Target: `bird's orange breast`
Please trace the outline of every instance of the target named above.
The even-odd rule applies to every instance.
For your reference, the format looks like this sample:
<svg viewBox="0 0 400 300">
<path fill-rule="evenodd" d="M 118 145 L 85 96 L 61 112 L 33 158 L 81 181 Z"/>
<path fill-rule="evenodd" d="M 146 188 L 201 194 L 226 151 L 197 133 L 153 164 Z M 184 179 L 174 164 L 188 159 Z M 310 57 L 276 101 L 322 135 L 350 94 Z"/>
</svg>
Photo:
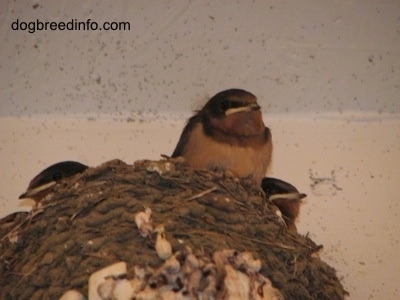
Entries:
<svg viewBox="0 0 400 300">
<path fill-rule="evenodd" d="M 254 143 L 247 143 L 249 146 L 241 146 L 235 143 L 220 142 L 204 134 L 202 124 L 198 123 L 193 128 L 184 151 L 182 155 L 192 167 L 202 169 L 213 169 L 217 168 L 231 170 L 237 177 L 246 177 L 250 175 L 254 178 L 257 184 L 260 185 L 271 159 L 272 145 L 270 138 L 261 143 L 259 139 L 263 137 L 254 137 Z"/>
</svg>

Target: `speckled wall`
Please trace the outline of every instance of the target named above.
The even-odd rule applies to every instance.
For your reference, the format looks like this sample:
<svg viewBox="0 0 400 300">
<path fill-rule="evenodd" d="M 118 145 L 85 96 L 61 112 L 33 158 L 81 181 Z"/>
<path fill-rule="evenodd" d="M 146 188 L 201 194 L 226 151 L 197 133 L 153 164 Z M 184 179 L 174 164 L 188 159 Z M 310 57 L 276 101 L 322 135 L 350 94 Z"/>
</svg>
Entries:
<svg viewBox="0 0 400 300">
<path fill-rule="evenodd" d="M 327 112 L 339 112 L 350 110 L 394 113 L 400 110 L 398 98 L 399 84 L 399 1 L 367 1 L 254 1 L 250 3 L 243 1 L 112 1 L 2 1 L 1 5 L 1 72 L 1 116 L 21 116 L 39 114 L 139 114 L 143 111 L 155 116 L 160 112 L 186 112 L 198 107 L 196 101 L 225 87 L 242 86 L 261 96 L 263 105 L 270 113 Z M 13 22 L 30 22 L 38 20 L 42 22 L 96 22 L 99 27 L 105 22 L 129 22 L 130 30 L 37 31 L 33 33 L 10 29 Z"/>
<path fill-rule="evenodd" d="M 302 207 L 298 228 L 302 234 L 309 233 L 314 240 L 324 245 L 323 259 L 336 268 L 350 294 L 350 299 L 398 299 L 400 295 L 397 279 L 400 268 L 399 222 L 400 208 L 397 197 L 400 169 L 400 6 L 399 0 L 313 1 L 167 1 L 15 1 L 2 0 L 0 6 L 0 202 L 1 217 L 15 210 L 28 210 L 32 203 L 16 200 L 35 174 L 54 162 L 71 159 L 95 166 L 107 160 L 119 158 L 129 163 L 142 158 L 158 159 L 162 153 L 171 154 L 186 119 L 216 92 L 232 87 L 244 88 L 256 94 L 263 109 L 265 123 L 272 129 L 275 149 L 270 175 L 290 181 L 309 196 Z M 70 22 L 73 29 L 81 22 L 81 30 L 51 30 L 39 30 L 40 22 Z M 101 27 L 108 22 L 121 26 L 118 30 L 83 30 L 83 24 Z"/>
</svg>

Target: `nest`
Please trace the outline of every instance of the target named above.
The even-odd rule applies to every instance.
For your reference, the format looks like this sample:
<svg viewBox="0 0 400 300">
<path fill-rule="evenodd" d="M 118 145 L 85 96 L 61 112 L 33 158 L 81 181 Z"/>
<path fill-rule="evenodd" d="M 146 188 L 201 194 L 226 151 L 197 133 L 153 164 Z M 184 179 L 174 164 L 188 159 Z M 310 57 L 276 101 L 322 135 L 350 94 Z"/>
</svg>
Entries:
<svg viewBox="0 0 400 300">
<path fill-rule="evenodd" d="M 127 277 L 134 278 L 134 267 L 140 266 L 157 270 L 164 262 L 155 251 L 153 236 L 143 238 L 135 222 L 135 215 L 146 207 L 152 208 L 152 222 L 164 225 L 166 238 L 171 244 L 174 253 L 190 248 L 197 257 L 211 257 L 217 250 L 232 249 L 238 252 L 250 252 L 262 262 L 260 273 L 271 281 L 273 286 L 287 299 L 343 299 L 346 293 L 336 275 L 336 271 L 318 257 L 319 246 L 306 236 L 287 230 L 276 212 L 276 207 L 266 200 L 263 192 L 249 180 L 236 178 L 228 172 L 191 169 L 183 160 L 178 158 L 155 161 L 138 161 L 132 166 L 117 159 L 93 168 L 89 168 L 83 173 L 59 182 L 42 202 L 42 206 L 33 210 L 27 215 L 23 213 L 17 214 L 12 227 L 1 230 L 0 261 L 0 291 L 2 299 L 57 299 L 68 290 L 74 289 L 87 296 L 89 275 L 100 269 L 117 262 L 124 261 L 128 266 Z"/>
</svg>

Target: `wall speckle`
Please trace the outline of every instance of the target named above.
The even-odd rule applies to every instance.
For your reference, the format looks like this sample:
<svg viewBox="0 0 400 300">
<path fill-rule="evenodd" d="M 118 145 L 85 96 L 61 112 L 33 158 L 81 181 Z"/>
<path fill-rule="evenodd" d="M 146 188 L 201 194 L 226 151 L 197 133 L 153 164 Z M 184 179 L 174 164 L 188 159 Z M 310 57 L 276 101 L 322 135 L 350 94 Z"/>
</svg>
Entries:
<svg viewBox="0 0 400 300">
<path fill-rule="evenodd" d="M 337 192 L 342 190 L 342 189 L 338 184 L 336 179 L 335 170 L 331 170 L 329 176 L 322 177 L 318 176 L 314 173 L 312 169 L 310 169 L 309 172 L 309 177 L 311 181 L 310 187 L 312 192 L 312 195 L 317 196 L 328 196 L 326 195 L 334 196 L 338 193 Z"/>
</svg>

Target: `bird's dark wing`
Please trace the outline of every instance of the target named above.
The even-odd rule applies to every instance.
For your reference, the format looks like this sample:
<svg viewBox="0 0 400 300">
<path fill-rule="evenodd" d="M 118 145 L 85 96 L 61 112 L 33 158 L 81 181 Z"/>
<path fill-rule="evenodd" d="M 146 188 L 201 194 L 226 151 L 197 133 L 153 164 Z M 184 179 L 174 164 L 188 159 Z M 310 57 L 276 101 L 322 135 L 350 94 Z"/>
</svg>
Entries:
<svg viewBox="0 0 400 300">
<path fill-rule="evenodd" d="M 197 113 L 197 114 L 190 118 L 187 123 L 183 130 L 175 149 L 172 154 L 171 157 L 177 157 L 182 156 L 185 150 L 185 148 L 189 140 L 190 135 L 195 125 L 199 123 L 201 121 L 201 117 L 199 113 Z"/>
</svg>

